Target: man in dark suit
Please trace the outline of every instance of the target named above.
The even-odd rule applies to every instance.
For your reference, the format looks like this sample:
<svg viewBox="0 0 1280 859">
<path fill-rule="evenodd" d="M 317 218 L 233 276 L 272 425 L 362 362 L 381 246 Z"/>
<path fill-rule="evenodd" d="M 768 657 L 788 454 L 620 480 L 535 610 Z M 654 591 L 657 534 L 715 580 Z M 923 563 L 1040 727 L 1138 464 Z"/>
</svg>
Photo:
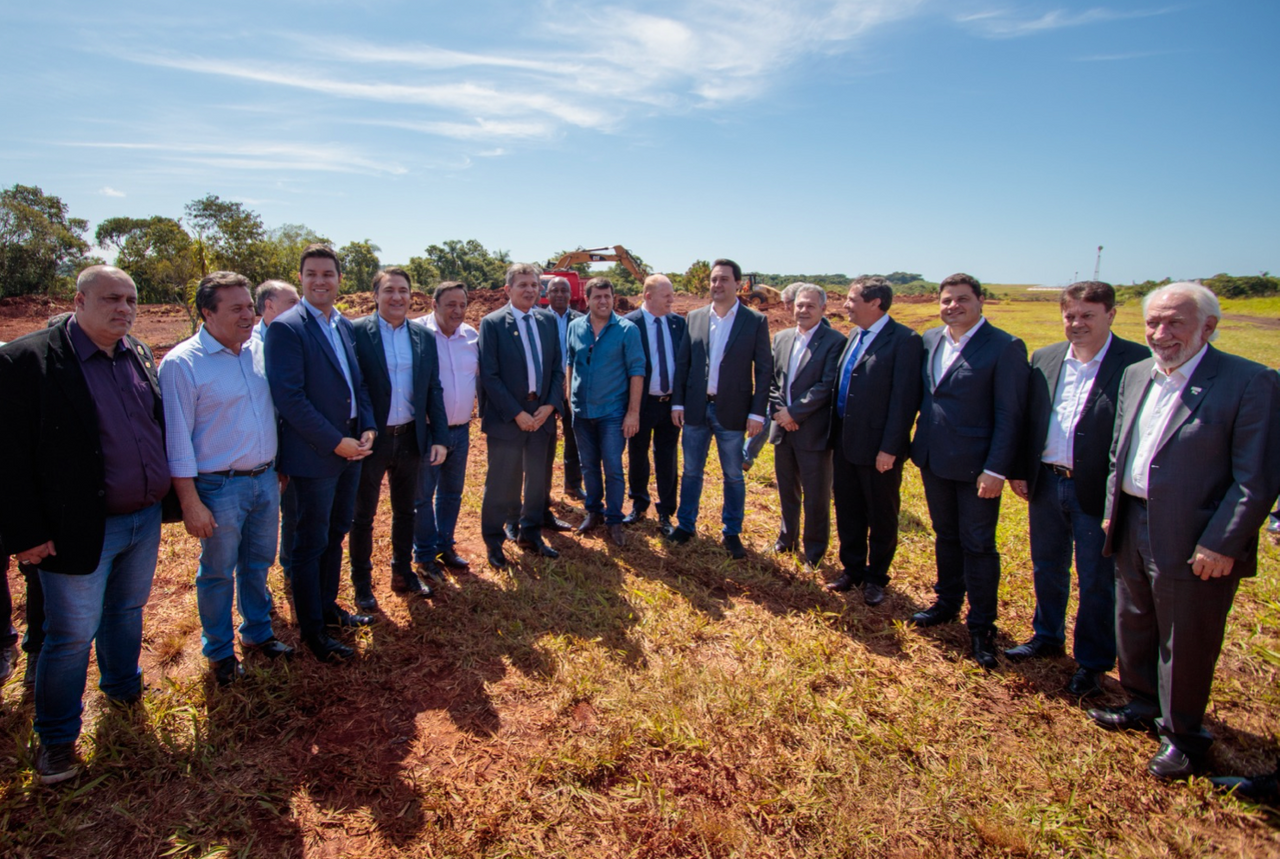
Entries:
<svg viewBox="0 0 1280 859">
<path fill-rule="evenodd" d="M 487 435 L 488 465 L 481 515 L 481 527 L 490 565 L 500 570 L 508 566 L 502 547 L 504 537 L 547 558 L 559 556 L 540 536 L 546 504 L 546 458 L 549 454 L 550 417 L 564 409 L 564 365 L 556 324 L 550 313 L 534 307 L 541 288 L 538 267 L 518 262 L 507 269 L 505 289 L 510 302 L 482 319 L 479 334 L 480 395 L 481 429 Z"/>
<path fill-rule="evenodd" d="M 911 623 L 926 627 L 955 620 L 967 594 L 970 608 L 967 620 L 974 660 L 988 670 L 998 665 L 994 646 L 1000 564 L 995 538 L 1004 481 L 1017 466 L 1029 369 L 1024 343 L 983 319 L 983 292 L 979 281 L 964 273 L 945 278 L 939 286 L 940 317 L 944 324 L 923 334 L 922 401 L 911 457 L 921 471 L 926 498 L 936 536 L 937 599 L 933 606 L 911 616 Z"/>
<path fill-rule="evenodd" d="M 1173 283 L 1148 294 L 1143 303 L 1146 337 L 1154 357 L 1129 366 L 1122 379 L 1104 513 L 1105 553 L 1116 556 L 1117 640 L 1120 681 L 1131 700 L 1121 708 L 1092 710 L 1088 714 L 1105 729 L 1157 728 L 1162 740 L 1159 752 L 1148 762 L 1148 772 L 1160 778 L 1186 778 L 1202 761 L 1212 741 L 1202 725 L 1229 610 L 1241 579 L 1256 574 L 1259 530 L 1280 487 L 1280 381 L 1271 369 L 1209 346 L 1221 314 L 1215 295 L 1199 283 Z"/>
<path fill-rule="evenodd" d="M 0 349 L 0 388 L 6 405 L 0 423 L 0 487 L 0 535 L 19 562 L 38 566 L 45 602 L 45 638 L 35 670 L 35 730 L 38 740 L 33 764 L 42 783 L 51 784 L 74 777 L 80 769 L 74 747 L 81 730 L 82 703 L 91 645 L 96 650 L 100 673 L 99 686 L 110 701 L 128 706 L 140 700 L 143 690 L 139 660 L 142 637 L 142 611 L 150 592 L 160 542 L 161 501 L 170 490 L 161 396 L 155 364 L 149 348 L 128 334 L 136 316 L 137 291 L 131 278 L 117 267 L 93 265 L 78 276 L 74 314 L 60 323 L 25 336 Z"/>
<path fill-rule="evenodd" d="M 672 422 L 683 429 L 684 472 L 682 476 L 677 527 L 666 536 L 676 546 L 688 542 L 695 535 L 705 462 L 714 436 L 723 474 L 722 543 L 735 561 L 747 557 L 740 537 L 745 505 L 745 484 L 742 467 L 744 434 L 751 437 L 762 431 L 773 367 L 767 321 L 763 315 L 741 304 L 737 295 L 742 280 L 739 264 L 726 258 L 714 261 L 710 275 L 711 304 L 689 313 L 687 332 L 678 352 L 672 404 Z"/>
<path fill-rule="evenodd" d="M 1078 668 L 1067 689 L 1079 698 L 1099 692 L 1098 677 L 1115 666 L 1115 577 L 1113 560 L 1103 556 L 1102 510 L 1116 410 L 1116 396 L 1124 368 L 1150 355 L 1145 346 L 1112 335 L 1111 326 L 1115 316 L 1115 291 L 1109 284 L 1087 281 L 1067 286 L 1059 298 L 1067 340 L 1039 349 L 1033 354 L 1025 424 L 1023 478 L 1009 482 L 1016 495 L 1029 501 L 1030 542 L 1036 600 L 1032 639 L 1004 652 L 1011 661 L 1063 655 L 1065 640 L 1065 618 L 1070 590 L 1073 549 L 1079 581 L 1079 607 L 1074 630 L 1073 654 Z"/>
<path fill-rule="evenodd" d="M 559 419 L 563 427 L 564 445 L 563 461 L 564 477 L 564 497 L 578 501 L 584 501 L 583 478 L 575 434 L 573 430 L 573 415 L 571 404 L 566 400 L 564 414 Z M 556 323 L 562 357 L 567 355 L 567 335 L 569 323 L 584 314 L 570 307 L 571 285 L 565 277 L 554 277 L 549 280 L 546 289 L 548 308 Z M 555 425 L 557 416 L 554 412 L 550 419 L 550 447 L 546 463 L 547 492 L 542 527 L 557 531 L 568 531 L 572 526 L 554 515 L 551 505 L 551 491 L 555 460 L 557 431 Z"/>
<path fill-rule="evenodd" d="M 798 287 L 793 296 L 793 317 L 797 326 L 778 333 L 773 342 L 773 375 L 768 404 L 772 419 L 770 441 L 774 446 L 775 472 L 781 504 L 781 527 L 775 546 L 776 553 L 790 553 L 801 547 L 806 567 L 817 568 L 829 546 L 832 475 L 832 454 L 829 444 L 830 404 L 833 397 L 838 359 L 846 341 L 842 334 L 821 324 L 826 306 L 826 292 L 820 286 L 805 283 Z M 803 538 L 800 531 L 801 505 L 804 509 Z"/>
<path fill-rule="evenodd" d="M 643 306 L 623 317 L 639 328 L 646 361 L 646 372 L 638 432 L 628 442 L 628 479 L 632 510 L 623 519 L 623 524 L 634 524 L 644 518 L 651 502 L 649 487 L 650 472 L 649 449 L 653 449 L 653 467 L 658 499 L 656 506 L 660 528 L 664 534 L 673 528 L 671 520 L 677 509 L 677 450 L 681 430 L 671 421 L 671 406 L 677 356 L 685 336 L 686 324 L 683 318 L 671 312 L 674 301 L 674 287 L 665 275 L 653 274 L 644 281 Z"/>
<path fill-rule="evenodd" d="M 835 394 L 833 398 L 831 435 L 834 451 L 834 499 L 843 574 L 826 588 L 842 592 L 860 586 L 866 604 L 873 607 L 883 602 L 897 545 L 901 479 L 910 443 L 911 427 L 920 406 L 922 349 L 920 336 L 887 315 L 893 299 L 892 285 L 883 277 L 869 276 L 852 281 L 844 307 L 855 327 L 839 360 Z"/>
<path fill-rule="evenodd" d="M 411 299 L 411 281 L 407 272 L 396 266 L 378 272 L 373 282 L 377 312 L 353 323 L 355 353 L 369 392 L 378 433 L 369 456 L 363 459 L 350 541 L 351 573 L 358 608 L 368 612 L 378 609 L 372 586 L 373 525 L 384 475 L 389 475 L 392 516 L 392 586 L 402 592 L 431 597 L 431 585 L 421 579 L 413 567 L 414 503 L 422 453 L 428 454 L 426 462 L 433 467 L 442 464 L 447 453 L 447 425 L 434 336 L 422 325 L 409 325 L 406 318 Z M 429 577 L 442 582 L 443 576 L 433 559 L 429 559 L 420 567 Z"/>
<path fill-rule="evenodd" d="M 366 385 L 355 353 L 352 324 L 334 307 L 342 279 L 338 257 L 328 245 L 312 244 L 304 250 L 299 268 L 304 297 L 302 302 L 279 316 L 267 329 L 265 363 L 274 403 L 280 418 L 277 470 L 297 484 L 297 524 L 292 555 L 292 592 L 303 642 L 322 661 L 349 659 L 355 651 L 331 636 L 326 628 L 349 628 L 371 624 L 372 616 L 348 613 L 337 604 L 344 539 L 352 524 L 361 463 L 371 452 L 377 425 Z"/>
</svg>

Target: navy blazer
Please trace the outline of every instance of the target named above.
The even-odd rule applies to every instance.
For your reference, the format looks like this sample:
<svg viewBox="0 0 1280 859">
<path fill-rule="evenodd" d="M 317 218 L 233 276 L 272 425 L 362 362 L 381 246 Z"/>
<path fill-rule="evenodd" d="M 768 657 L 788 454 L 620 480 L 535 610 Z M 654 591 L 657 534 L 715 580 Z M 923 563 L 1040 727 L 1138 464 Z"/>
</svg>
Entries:
<svg viewBox="0 0 1280 859">
<path fill-rule="evenodd" d="M 313 478 L 337 477 L 349 463 L 333 451 L 344 437 L 351 437 L 348 428 L 351 410 L 351 395 L 336 354 L 320 325 L 303 304 L 299 303 L 275 319 L 267 329 L 265 341 L 265 365 L 274 403 L 280 419 L 277 470 L 286 475 Z M 368 391 L 354 347 L 352 323 L 340 314 L 336 328 L 345 350 L 357 402 L 357 437 L 367 431 L 377 431 L 377 426 Z"/>
<path fill-rule="evenodd" d="M 940 349 L 946 326 L 931 329 L 922 334 L 922 400 L 911 452 L 913 462 L 941 478 L 964 482 L 975 481 L 984 470 L 1007 477 L 1016 476 L 1023 433 L 1023 422 L 1029 372 L 1026 348 L 1021 340 L 996 327 L 988 320 L 975 332 L 947 372 L 934 384 L 931 375 L 936 352 Z"/>
<path fill-rule="evenodd" d="M 792 404 L 788 407 L 785 400 L 789 363 L 797 331 L 794 327 L 778 333 L 774 339 L 773 362 L 774 367 L 768 407 L 770 416 L 785 407 L 800 428 L 788 433 L 775 420 L 771 424 L 769 441 L 775 445 L 786 439 L 788 443 L 801 450 L 824 450 L 829 448 L 831 403 L 834 398 L 837 379 L 837 364 L 846 344 L 846 338 L 832 327 L 818 324 L 798 361 L 795 376 L 791 381 Z"/>
<path fill-rule="evenodd" d="M 1120 383 L 1125 367 L 1151 356 L 1147 346 L 1114 336 L 1098 370 L 1080 418 L 1074 429 L 1072 472 L 1078 502 L 1084 514 L 1101 517 L 1103 510 Z M 1063 341 L 1038 349 L 1032 356 L 1026 418 L 1025 463 L 1022 470 L 1032 496 L 1042 471 L 1041 460 L 1069 342 Z"/>
<path fill-rule="evenodd" d="M 773 364 L 767 320 L 762 314 L 744 305 L 739 305 L 726 343 L 721 362 L 716 404 L 716 419 L 726 429 L 736 431 L 744 430 L 750 413 L 767 417 L 768 392 L 773 370 Z M 710 317 L 713 307 L 709 304 L 690 312 L 687 319 L 687 332 L 678 351 L 672 405 L 684 407 L 686 424 L 700 425 L 706 422 L 707 394 L 710 352 Z"/>
<path fill-rule="evenodd" d="M 639 327 L 646 363 L 644 392 L 647 396 L 650 389 L 652 375 L 659 370 L 650 353 L 649 335 L 643 309 L 637 309 L 621 317 Z M 668 370 L 670 379 L 674 388 L 675 366 L 674 361 L 679 354 L 681 346 L 686 335 L 686 319 L 673 313 L 669 313 L 663 318 L 668 320 L 667 328 L 672 342 L 672 364 Z"/>
<path fill-rule="evenodd" d="M 889 318 L 868 346 L 862 351 L 853 369 L 847 393 L 845 419 L 832 421 L 833 433 L 838 428 L 840 436 L 832 438 L 832 445 L 848 462 L 862 466 L 873 466 L 880 451 L 892 455 L 899 461 L 909 452 L 911 429 L 920 408 L 922 378 L 920 369 L 923 353 L 922 338 L 909 327 Z M 838 362 L 836 388 L 832 397 L 832 412 L 836 411 L 841 367 L 855 339 L 850 336 Z"/>
<path fill-rule="evenodd" d="M 542 349 L 541 355 L 542 377 L 534 400 L 527 400 L 528 377 L 524 348 L 520 338 L 525 335 L 519 330 L 510 303 L 482 318 L 479 330 L 479 369 L 478 392 L 482 431 L 491 436 L 509 440 L 518 438 L 524 433 L 514 421 L 521 411 L 532 412 L 543 405 L 550 405 L 563 415 L 564 409 L 565 358 L 561 353 L 556 321 L 550 312 L 536 307 L 532 310 Z M 554 431 L 554 423 L 547 421 L 539 431 Z"/>
<path fill-rule="evenodd" d="M 440 379 L 437 347 L 434 335 L 422 324 L 411 324 L 406 318 L 412 357 L 412 407 L 419 450 L 425 456 L 432 444 L 449 446 L 447 418 Z M 355 352 L 368 389 L 378 432 L 385 433 L 391 398 L 391 381 L 376 312 L 353 322 Z"/>
</svg>

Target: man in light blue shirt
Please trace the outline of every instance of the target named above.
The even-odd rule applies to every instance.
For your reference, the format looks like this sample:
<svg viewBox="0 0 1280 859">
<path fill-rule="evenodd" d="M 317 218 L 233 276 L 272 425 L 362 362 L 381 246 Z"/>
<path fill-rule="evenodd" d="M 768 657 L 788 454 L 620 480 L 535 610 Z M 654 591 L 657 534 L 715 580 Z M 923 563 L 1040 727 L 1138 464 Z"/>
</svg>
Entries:
<svg viewBox="0 0 1280 859">
<path fill-rule="evenodd" d="M 574 420 L 573 424 L 585 486 L 587 516 L 577 529 L 580 535 L 604 523 L 615 545 L 625 546 L 622 505 L 625 486 L 622 459 L 626 440 L 637 434 L 646 363 L 639 328 L 613 313 L 614 288 L 607 278 L 593 278 L 586 286 L 589 315 L 571 321 L 568 332 L 568 374 Z"/>
<path fill-rule="evenodd" d="M 166 420 L 166 451 L 174 488 L 181 502 L 186 531 L 201 540 L 201 554 L 196 577 L 197 601 L 203 632 L 203 650 L 219 686 L 229 684 L 244 674 L 235 654 L 231 607 L 238 591 L 241 622 L 239 630 L 243 644 L 273 658 L 292 655 L 292 649 L 274 637 L 265 577 L 275 558 L 280 488 L 274 465 L 277 449 L 276 417 L 265 372 L 262 341 L 253 338 L 254 308 L 246 277 L 229 272 L 214 272 L 201 280 L 194 300 L 205 324 L 198 333 L 175 347 L 161 363 L 159 374 Z"/>
</svg>

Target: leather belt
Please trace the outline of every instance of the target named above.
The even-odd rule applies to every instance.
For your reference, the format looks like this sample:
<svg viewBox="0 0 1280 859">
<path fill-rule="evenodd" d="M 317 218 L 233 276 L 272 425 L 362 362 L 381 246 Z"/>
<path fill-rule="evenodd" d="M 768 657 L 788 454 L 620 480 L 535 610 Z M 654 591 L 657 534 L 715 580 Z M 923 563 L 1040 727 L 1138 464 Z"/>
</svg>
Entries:
<svg viewBox="0 0 1280 859">
<path fill-rule="evenodd" d="M 272 468 L 274 464 L 274 459 L 252 469 L 246 470 L 234 470 L 234 469 L 218 471 L 204 472 L 200 473 L 200 476 L 216 476 L 229 478 L 244 477 L 256 477 L 266 472 Z"/>
<path fill-rule="evenodd" d="M 463 424 L 449 425 L 448 429 L 452 431 L 469 426 L 469 423 L 461 423 Z"/>
<path fill-rule="evenodd" d="M 663 403 L 671 401 L 671 395 L 651 395 L 647 395 L 649 400 L 655 402 Z"/>
<path fill-rule="evenodd" d="M 707 403 L 714 403 L 716 400 L 716 394 L 707 394 Z"/>
<path fill-rule="evenodd" d="M 539 395 L 535 392 L 530 392 L 526 395 L 525 400 L 527 402 L 532 402 L 537 401 Z"/>
<path fill-rule="evenodd" d="M 1057 464 L 1045 463 L 1041 463 L 1044 467 L 1052 472 L 1056 475 L 1063 478 L 1069 479 L 1073 478 L 1073 470 Z"/>
<path fill-rule="evenodd" d="M 412 432 L 415 428 L 415 422 L 409 422 L 400 425 L 390 426 L 386 427 L 386 433 L 391 436 L 398 436 Z"/>
<path fill-rule="evenodd" d="M 1140 497 L 1132 495 L 1128 493 L 1123 493 L 1124 497 L 1128 500 L 1137 504 L 1146 509 L 1148 505 L 1148 499 L 1144 499 Z"/>
</svg>

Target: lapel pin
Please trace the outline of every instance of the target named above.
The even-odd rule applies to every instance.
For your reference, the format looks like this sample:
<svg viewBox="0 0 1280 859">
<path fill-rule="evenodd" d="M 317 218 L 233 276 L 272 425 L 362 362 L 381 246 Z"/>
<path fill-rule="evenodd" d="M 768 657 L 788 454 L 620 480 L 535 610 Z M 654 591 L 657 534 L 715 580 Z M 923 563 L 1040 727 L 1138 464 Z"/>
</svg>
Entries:
<svg viewBox="0 0 1280 859">
<path fill-rule="evenodd" d="M 1190 387 L 1190 393 L 1194 396 L 1198 396 L 1201 392 L 1201 388 L 1197 386 Z"/>
</svg>

